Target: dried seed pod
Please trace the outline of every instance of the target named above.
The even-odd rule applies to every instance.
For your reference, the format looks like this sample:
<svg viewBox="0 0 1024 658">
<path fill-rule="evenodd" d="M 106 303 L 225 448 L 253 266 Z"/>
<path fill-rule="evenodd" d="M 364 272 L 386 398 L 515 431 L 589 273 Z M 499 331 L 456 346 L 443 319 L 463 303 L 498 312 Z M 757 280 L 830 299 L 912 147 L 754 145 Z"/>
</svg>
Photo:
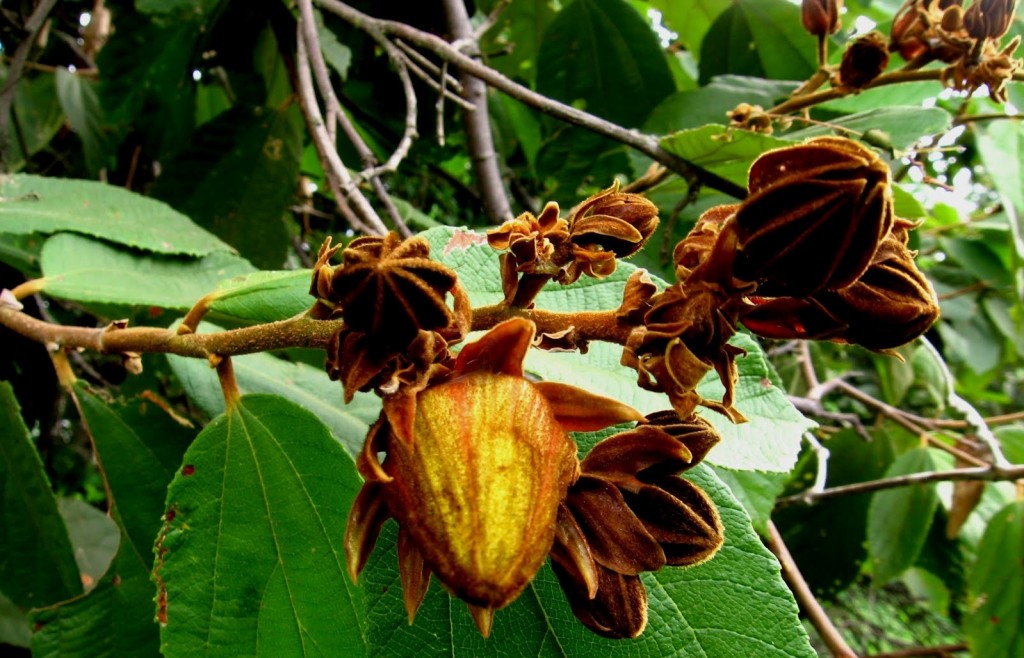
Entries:
<svg viewBox="0 0 1024 658">
<path fill-rule="evenodd" d="M 415 237 L 403 240 L 395 232 L 383 237 L 365 237 L 354 240 L 343 252 L 344 264 L 333 272 L 331 283 L 331 297 L 341 308 L 341 314 L 348 328 L 371 335 L 376 343 L 400 349 L 413 339 L 419 330 L 431 331 L 445 328 L 453 322 L 454 315 L 445 302 L 446 296 L 457 284 L 457 276 L 453 270 L 429 258 L 430 247 L 425 238 Z"/>
<path fill-rule="evenodd" d="M 840 81 L 842 85 L 856 89 L 864 88 L 884 71 L 888 65 L 890 57 L 887 42 L 882 32 L 873 31 L 855 40 L 849 45 L 844 53 L 840 67 Z"/>
<path fill-rule="evenodd" d="M 939 317 L 939 308 L 935 294 L 929 282 L 915 265 L 911 252 L 904 250 L 903 254 L 872 264 L 860 279 L 850 286 L 834 291 L 822 291 L 815 298 L 833 315 L 848 326 L 842 334 L 845 340 L 873 350 L 884 351 L 907 343 L 924 333 Z"/>
<path fill-rule="evenodd" d="M 561 218 L 558 203 L 548 202 L 538 217 L 526 212 L 487 233 L 487 240 L 491 247 L 498 250 L 508 249 L 514 259 L 515 271 L 542 274 L 555 274 L 572 259 L 568 247 L 569 233 L 567 220 Z"/>
<path fill-rule="evenodd" d="M 869 148 L 846 138 L 825 137 L 767 152 L 753 163 L 749 177 L 750 196 L 742 203 L 735 216 L 737 246 L 734 273 L 738 279 L 759 282 L 759 293 L 768 296 L 807 297 L 820 290 L 843 288 L 858 279 L 868 267 L 880 243 L 889 232 L 893 222 L 889 168 Z"/>
<path fill-rule="evenodd" d="M 658 207 L 642 195 L 617 191 L 619 186 L 617 180 L 612 186 L 588 198 L 575 211 L 569 221 L 571 242 L 577 248 L 589 251 L 611 251 L 619 258 L 625 258 L 639 251 L 658 226 Z"/>
</svg>

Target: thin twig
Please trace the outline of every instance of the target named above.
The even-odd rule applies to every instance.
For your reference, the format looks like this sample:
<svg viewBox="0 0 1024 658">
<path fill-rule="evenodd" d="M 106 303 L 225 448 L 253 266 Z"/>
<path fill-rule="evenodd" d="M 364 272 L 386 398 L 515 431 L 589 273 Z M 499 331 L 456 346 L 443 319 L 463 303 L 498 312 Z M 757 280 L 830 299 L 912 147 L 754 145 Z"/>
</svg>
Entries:
<svg viewBox="0 0 1024 658">
<path fill-rule="evenodd" d="M 443 68 L 447 63 L 442 61 L 442 66 L 437 65 L 421 53 L 397 38 L 394 42 L 413 63 L 431 75 L 424 74 L 423 79 L 437 89 L 441 86 L 452 89 L 458 95 L 463 94 L 463 88 L 458 79 L 451 75 Z M 460 96 L 459 102 L 464 103 L 466 108 L 470 110 L 475 109 L 473 105 L 465 102 Z M 432 78 L 436 77 L 441 81 L 440 85 Z"/>
<path fill-rule="evenodd" d="M 335 198 L 338 209 L 352 227 L 364 233 L 372 235 L 383 235 L 388 231 L 360 191 L 351 184 L 351 178 L 332 141 L 319 109 L 311 77 L 310 63 L 300 21 L 297 42 L 296 73 L 298 92 L 301 106 L 315 146 L 324 169 L 326 178 Z M 357 214 L 350 202 L 360 209 Z"/>
<path fill-rule="evenodd" d="M 406 65 L 410 71 L 438 93 L 441 98 L 448 98 L 468 112 L 476 111 L 476 107 L 461 96 L 448 89 L 448 85 L 454 83 L 461 92 L 462 86 L 459 82 L 445 72 L 442 76 L 439 70 L 438 76 L 444 81 L 439 82 L 419 65 L 421 64 L 411 57 L 412 52 L 422 58 L 421 54 L 396 39 L 395 44 L 401 48 L 406 58 Z"/>
<path fill-rule="evenodd" d="M 777 556 L 782 569 L 782 574 L 798 602 L 834 658 L 857 658 L 856 654 L 846 642 L 836 627 L 829 618 L 809 587 L 799 570 L 774 523 L 770 519 L 767 524 L 769 549 Z"/>
<path fill-rule="evenodd" d="M 3 87 L 0 91 L 0 170 L 7 171 L 10 159 L 9 148 L 9 135 L 8 124 L 14 99 L 15 85 L 20 79 L 30 51 L 38 33 L 50 12 L 56 4 L 56 0 L 39 0 L 34 9 L 26 21 L 24 27 L 27 34 L 15 50 L 11 61 Z"/>
<path fill-rule="evenodd" d="M 521 102 L 568 123 L 582 127 L 631 147 L 660 163 L 692 183 L 697 180 L 711 188 L 742 199 L 747 193 L 745 188 L 669 153 L 660 147 L 658 137 L 626 128 L 533 91 L 513 81 L 499 72 L 467 56 L 439 37 L 402 23 L 373 18 L 337 0 L 317 0 L 319 5 L 377 39 L 387 41 L 386 35 L 396 36 L 434 53 L 451 64 Z"/>
<path fill-rule="evenodd" d="M 495 5 L 491 12 L 480 25 L 475 28 L 472 37 L 475 42 L 479 42 L 482 38 L 497 22 L 500 16 L 511 3 L 511 0 L 499 0 Z"/>
<path fill-rule="evenodd" d="M 330 74 L 323 56 L 316 28 L 311 0 L 299 0 L 300 15 L 299 24 L 302 35 L 306 43 L 306 51 L 319 88 L 324 99 L 330 117 L 337 121 L 349 142 L 354 146 L 360 158 L 364 171 L 371 171 L 378 163 L 375 155 L 352 123 L 340 104 L 331 82 Z M 407 238 L 411 233 L 377 174 L 367 177 L 375 194 L 384 207 L 397 230 Z M 332 120 L 327 126 L 332 146 L 335 145 Z"/>
<path fill-rule="evenodd" d="M 906 649 L 873 654 L 864 658 L 923 658 L 931 656 L 944 658 L 952 654 L 965 652 L 969 650 L 968 645 L 964 643 L 959 644 L 928 647 L 914 647 Z"/>
<path fill-rule="evenodd" d="M 817 492 L 808 492 L 780 498 L 776 502 L 775 509 L 796 505 L 809 505 L 836 498 L 873 492 L 881 490 L 945 481 L 1010 481 L 1024 478 L 1024 465 L 1008 466 L 991 466 L 962 468 L 943 471 L 928 471 L 833 487 Z"/>
<path fill-rule="evenodd" d="M 462 97 L 475 107 L 475 111 L 463 113 L 463 119 L 472 166 L 480 190 L 485 212 L 490 222 L 496 225 L 512 218 L 512 211 L 504 185 L 491 131 L 487 99 L 487 88 L 484 82 L 463 69 L 459 75 L 463 88 Z M 467 44 L 470 55 L 478 56 L 479 45 L 468 16 L 463 0 L 443 0 L 449 30 L 457 42 Z"/>
</svg>

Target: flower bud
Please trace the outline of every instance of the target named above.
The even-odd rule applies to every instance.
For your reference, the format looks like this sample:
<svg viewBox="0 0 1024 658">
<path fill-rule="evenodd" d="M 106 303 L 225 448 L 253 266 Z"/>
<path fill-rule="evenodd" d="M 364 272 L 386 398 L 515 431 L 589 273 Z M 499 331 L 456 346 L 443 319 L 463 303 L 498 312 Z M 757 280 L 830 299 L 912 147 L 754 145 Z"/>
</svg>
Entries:
<svg viewBox="0 0 1024 658">
<path fill-rule="evenodd" d="M 884 71 L 888 65 L 890 57 L 885 37 L 879 31 L 872 31 L 852 42 L 845 51 L 840 66 L 840 81 L 842 85 L 856 89 L 864 88 Z"/>
<path fill-rule="evenodd" d="M 999 39 L 1007 32 L 1014 16 L 1017 0 L 977 0 L 963 13 L 963 24 L 968 34 L 976 39 Z"/>
<path fill-rule="evenodd" d="M 737 253 L 733 272 L 738 279 L 759 282 L 758 293 L 767 296 L 807 297 L 820 290 L 841 288 L 857 280 L 866 270 L 883 238 L 888 234 L 893 222 L 889 168 L 869 148 L 846 138 L 826 137 L 811 140 L 803 144 L 769 151 L 755 161 L 749 175 L 750 195 L 736 212 Z"/>
<path fill-rule="evenodd" d="M 839 16 L 840 0 L 802 0 L 801 15 L 803 26 L 812 36 L 823 37 L 836 33 L 840 27 Z"/>
</svg>

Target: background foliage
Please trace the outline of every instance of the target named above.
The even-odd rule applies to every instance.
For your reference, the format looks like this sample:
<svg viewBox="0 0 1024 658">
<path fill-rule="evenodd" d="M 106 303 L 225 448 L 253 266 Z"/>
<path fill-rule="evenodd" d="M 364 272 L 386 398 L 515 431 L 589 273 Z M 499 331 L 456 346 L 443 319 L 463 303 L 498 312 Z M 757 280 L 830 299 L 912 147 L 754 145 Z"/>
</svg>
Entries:
<svg viewBox="0 0 1024 658">
<path fill-rule="evenodd" d="M 517 602 L 497 615 L 493 637 L 479 639 L 468 615 L 435 582 L 414 626 L 404 620 L 390 526 L 358 587 L 347 580 L 340 551 L 345 517 L 359 482 L 352 459 L 380 405 L 371 394 L 342 407 L 340 387 L 323 375 L 322 354 L 298 349 L 234 359 L 244 402 L 226 414 L 216 377 L 203 360 L 145 355 L 143 374 L 128 377 L 116 355 L 71 354 L 79 382 L 68 392 L 58 385 L 45 347 L 5 330 L 0 341 L 0 642 L 41 656 L 194 655 L 608 655 L 807 656 L 823 646 L 800 625 L 795 602 L 762 540 L 776 527 L 814 593 L 859 656 L 939 644 L 979 656 L 1024 655 L 1024 508 L 1019 482 L 930 483 L 817 501 L 802 492 L 988 462 L 987 434 L 1013 464 L 1024 464 L 1024 286 L 1020 213 L 1024 212 L 1024 131 L 1014 108 L 1024 106 L 1020 85 L 1010 84 L 1008 106 L 951 93 L 937 81 L 903 83 L 833 100 L 771 135 L 728 129 L 726 113 L 742 102 L 774 107 L 817 70 L 815 41 L 801 26 L 799 5 L 785 0 L 517 0 L 466 4 L 476 24 L 501 9 L 479 43 L 483 62 L 531 90 L 660 139 L 662 148 L 742 188 L 750 162 L 769 148 L 838 130 L 850 137 L 881 130 L 895 178 L 897 214 L 922 221 L 913 245 L 942 302 L 942 318 L 924 339 L 900 349 L 901 360 L 827 342 L 759 344 L 744 335 L 738 407 L 751 421 L 738 427 L 707 411 L 726 438 L 692 476 L 720 506 L 727 546 L 706 565 L 645 575 L 651 598 L 651 626 L 638 641 L 609 642 L 578 625 L 547 567 Z M 283 319 L 308 309 L 308 266 L 324 235 L 346 240 L 356 234 L 338 211 L 295 95 L 296 8 L 282 0 L 60 1 L 27 50 L 29 63 L 15 86 L 3 86 L 13 109 L 0 137 L 5 175 L 0 181 L 0 288 L 39 280 L 25 311 L 50 321 L 96 327 L 124 317 L 133 325 L 172 326 L 200 297 L 216 291 L 203 333 Z M 388 197 L 408 226 L 427 235 L 434 255 L 457 270 L 475 305 L 502 299 L 495 253 L 462 231 L 488 228 L 461 109 L 416 78 L 418 135 L 396 173 L 384 176 Z M 653 161 L 624 145 L 492 90 L 486 97 L 500 170 L 516 213 L 556 200 L 566 208 L 612 181 L 644 177 Z M 396 150 L 405 129 L 405 97 L 394 68 L 368 35 L 324 10 L 317 31 L 341 106 L 380 162 Z M 731 200 L 724 190 L 669 175 L 646 190 L 661 209 L 662 227 L 633 263 L 671 282 L 671 250 L 705 208 Z M 576 383 L 651 411 L 666 407 L 665 398 L 638 390 L 614 346 L 594 345 L 587 355 L 532 353 L 526 367 L 540 377 Z M 542 292 L 538 307 L 575 310 L 615 308 L 630 267 L 611 277 Z M 442 2 L 354 2 L 355 8 L 446 36 Z M 841 31 L 831 38 L 834 62 L 846 41 L 874 26 L 886 32 L 899 2 L 847 2 Z M 26 37 L 25 20 L 38 4 L 25 0 L 0 9 L 3 76 Z M 345 163 L 362 161 L 349 140 L 337 140 Z M 364 185 L 371 202 L 383 206 L 386 197 Z"/>
</svg>

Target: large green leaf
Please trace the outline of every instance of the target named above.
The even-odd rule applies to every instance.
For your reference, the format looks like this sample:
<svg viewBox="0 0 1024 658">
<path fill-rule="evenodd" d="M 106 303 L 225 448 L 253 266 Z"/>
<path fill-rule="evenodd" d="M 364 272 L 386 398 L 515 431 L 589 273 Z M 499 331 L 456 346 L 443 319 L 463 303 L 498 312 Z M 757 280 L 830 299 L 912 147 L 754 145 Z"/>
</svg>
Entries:
<svg viewBox="0 0 1024 658">
<path fill-rule="evenodd" d="M 349 405 L 343 404 L 341 384 L 330 380 L 324 371 L 304 363 L 290 362 L 265 353 L 233 357 L 233 366 L 240 390 L 244 393 L 265 393 L 278 395 L 315 413 L 350 454 L 355 455 L 360 451 L 370 424 L 376 421 L 381 409 L 380 399 L 369 393 L 358 393 Z M 188 394 L 202 410 L 212 416 L 222 413 L 225 407 L 218 377 L 204 360 L 168 355 L 169 363 Z M 214 325 L 204 324 L 204 329 L 217 329 Z"/>
<path fill-rule="evenodd" d="M 99 96 L 107 118 L 120 138 L 132 131 L 148 157 L 163 162 L 188 144 L 194 121 L 195 83 L 191 76 L 200 63 L 199 43 L 209 35 L 201 15 L 185 13 L 158 21 L 147 15 L 123 8 L 115 17 L 117 28 L 110 36 L 97 58 L 97 64 L 104 74 L 100 77 Z M 150 0 L 151 5 L 167 5 L 161 0 Z"/>
<path fill-rule="evenodd" d="M 980 545 L 977 558 L 968 576 L 968 584 L 972 607 L 964 622 L 964 627 L 973 656 L 1024 656 L 1024 562 L 1021 558 L 1024 553 L 1024 501 L 1018 500 L 1007 505 L 990 521 Z"/>
<path fill-rule="evenodd" d="M 699 128 L 684 130 L 669 135 L 661 139 L 661 146 L 667 151 L 697 165 L 715 173 L 745 188 L 747 184 L 748 171 L 752 162 L 766 150 L 792 144 L 792 141 L 748 131 L 731 129 L 723 125 L 708 125 Z"/>
<path fill-rule="evenodd" d="M 55 74 L 55 80 L 58 97 L 68 123 L 78 136 L 82 143 L 86 166 L 91 175 L 96 175 L 107 166 L 107 158 L 109 150 L 109 140 L 103 120 L 103 111 L 98 100 L 95 81 L 73 73 L 63 67 L 58 67 Z"/>
<path fill-rule="evenodd" d="M 213 252 L 202 258 L 165 257 L 141 254 L 119 249 L 107 243 L 65 232 L 49 238 L 44 245 L 41 257 L 42 272 L 45 278 L 44 289 L 51 295 L 78 301 L 125 305 L 146 305 L 170 309 L 187 310 L 208 293 L 216 289 L 221 280 L 250 273 L 254 269 L 246 260 L 224 251 Z"/>
<path fill-rule="evenodd" d="M 118 187 L 92 181 L 49 178 L 26 174 L 0 176 L 0 232 L 13 234 L 73 232 L 156 253 L 201 256 L 218 251 L 230 251 L 228 246 L 181 214 L 161 202 L 141 196 Z"/>
<path fill-rule="evenodd" d="M 22 418 L 12 387 L 6 382 L 0 382 L 0 516 L 3 520 L 0 526 L 0 583 L 4 594 L 22 609 L 47 605 L 82 593 L 82 585 L 68 533 L 37 453 Z"/>
<path fill-rule="evenodd" d="M 726 118 L 727 113 L 741 103 L 757 104 L 767 108 L 784 99 L 796 88 L 795 83 L 770 81 L 759 78 L 735 75 L 719 75 L 707 85 L 695 90 L 679 91 L 664 99 L 651 113 L 644 127 L 649 133 L 664 134 L 684 129 L 697 128 L 706 124 L 721 124 Z"/>
<path fill-rule="evenodd" d="M 8 171 L 22 170 L 29 158 L 46 147 L 64 124 L 65 118 L 54 86 L 54 74 L 46 73 L 38 73 L 31 75 L 22 75 L 14 88 L 13 112 L 18 122 L 12 121 L 7 124 L 9 150 L 6 164 Z M 0 65 L 0 69 L 6 79 L 6 69 Z"/>
<path fill-rule="evenodd" d="M 157 590 L 150 576 L 153 543 L 160 529 L 167 487 L 178 468 L 191 433 L 178 425 L 165 413 L 145 400 L 132 400 L 125 404 L 106 403 L 78 383 L 75 394 L 83 420 L 90 434 L 110 495 L 110 504 L 121 538 L 120 546 L 111 566 L 95 589 L 83 597 L 35 612 L 32 618 L 39 628 L 33 638 L 33 650 L 36 657 L 72 655 L 82 657 L 159 656 L 159 633 L 154 614 L 154 600 Z"/>
<path fill-rule="evenodd" d="M 489 64 L 510 77 L 517 78 L 532 83 L 538 70 L 538 53 L 542 38 L 556 13 L 549 0 L 519 0 L 511 3 L 502 11 L 494 28 L 488 31 L 481 45 L 484 52 L 497 52 L 503 49 L 508 49 L 508 53 L 492 59 Z M 493 7 L 484 10 L 490 12 Z"/>
<path fill-rule="evenodd" d="M 777 510 L 772 517 L 808 583 L 815 591 L 830 597 L 843 590 L 856 579 L 867 556 L 866 533 L 870 495 L 842 497 L 819 502 L 812 506 L 793 506 Z M 826 487 L 834 487 L 882 477 L 893 458 L 892 444 L 888 436 L 879 432 L 871 442 L 852 429 L 844 429 L 822 443 L 829 452 Z M 795 493 L 813 485 L 817 476 L 818 462 L 809 454 L 794 474 Z M 821 555 L 828 555 L 830 559 L 822 560 Z"/>
<path fill-rule="evenodd" d="M 717 17 L 703 40 L 700 53 L 701 69 L 701 83 L 705 84 L 717 75 L 727 73 L 764 77 L 782 80 L 800 80 L 808 77 L 817 69 L 816 42 L 802 27 L 799 7 L 785 0 L 734 0 L 731 6 Z"/>
<path fill-rule="evenodd" d="M 481 638 L 463 604 L 450 596 L 434 581 L 412 627 L 406 623 L 396 565 L 395 526 L 389 523 L 360 581 L 374 614 L 369 619 L 370 655 L 392 658 L 431 656 L 485 657 L 507 655 L 576 657 L 595 656 L 702 656 L 725 658 L 815 656 L 797 619 L 795 604 L 780 577 L 778 564 L 762 545 L 741 506 L 711 470 L 702 465 L 687 475 L 715 500 L 725 526 L 726 543 L 713 560 L 692 568 L 667 568 L 642 576 L 649 592 L 649 627 L 637 640 L 606 640 L 590 632 L 574 618 L 551 569 L 544 567 L 523 594 L 507 608 L 496 613 L 491 638 Z"/>
<path fill-rule="evenodd" d="M 197 130 L 190 144 L 177 158 L 170 162 L 152 190 L 154 196 L 167 202 L 230 244 L 259 267 L 276 268 L 281 266 L 290 244 L 288 231 L 283 219 L 293 199 L 298 177 L 302 148 L 298 109 L 291 106 L 287 109 L 237 107 L 223 113 Z"/>
<path fill-rule="evenodd" d="M 27 615 L 0 591 L 0 645 L 7 644 L 11 646 L 29 648 L 31 641 L 31 625 Z"/>
<path fill-rule="evenodd" d="M 924 108 L 917 106 L 904 106 L 890 105 L 883 108 L 875 109 L 831 120 L 826 124 L 809 126 L 786 134 L 789 139 L 803 139 L 823 135 L 832 135 L 833 126 L 858 133 L 876 130 L 885 133 L 891 146 L 897 149 L 907 148 L 923 137 L 937 134 L 945 131 L 951 125 L 951 115 L 939 107 Z"/>
<path fill-rule="evenodd" d="M 270 322 L 286 319 L 308 310 L 314 302 L 309 293 L 311 270 L 298 270 L 294 271 L 261 271 L 235 277 L 221 282 L 218 286 L 210 308 L 215 317 L 223 317 L 236 323 L 251 324 Z"/>
<path fill-rule="evenodd" d="M 540 93 L 568 103 L 583 101 L 589 112 L 628 127 L 638 127 L 657 103 L 674 91 L 673 79 L 654 31 L 632 6 L 622 0 L 575 0 L 561 11 L 546 29 L 540 48 L 536 87 Z"/>
<path fill-rule="evenodd" d="M 867 536 L 873 569 L 873 577 L 876 583 L 883 584 L 899 575 L 914 564 L 923 547 L 940 500 L 933 484 L 919 484 L 880 491 L 874 494 L 868 512 L 868 531 Z M 885 477 L 890 478 L 913 473 L 940 470 L 948 465 L 937 450 L 919 446 L 898 457 L 886 471 Z"/>
<path fill-rule="evenodd" d="M 352 460 L 312 413 L 274 396 L 246 396 L 206 427 L 186 453 L 183 468 L 168 489 L 166 522 L 157 544 L 156 576 L 167 602 L 161 636 L 164 656 L 209 656 L 364 655 L 368 649 L 362 625 L 366 615 L 362 591 L 351 586 L 345 574 L 341 543 L 347 511 L 360 484 Z"/>
<path fill-rule="evenodd" d="M 1024 157 L 1024 128 L 1016 121 L 990 121 L 983 127 L 976 125 L 972 127 L 976 134 L 979 153 L 986 170 L 999 193 L 1003 195 L 1016 211 L 1009 214 L 1008 221 L 1011 229 L 1013 242 L 1018 258 L 1024 258 L 1024 228 L 1021 224 L 1021 218 L 1024 214 L 1024 169 L 1021 164 Z"/>
<path fill-rule="evenodd" d="M 60 498 L 58 502 L 58 509 L 65 523 L 86 595 L 94 588 L 108 569 L 120 546 L 120 533 L 116 523 L 106 513 L 79 499 L 71 498 Z"/>
</svg>

